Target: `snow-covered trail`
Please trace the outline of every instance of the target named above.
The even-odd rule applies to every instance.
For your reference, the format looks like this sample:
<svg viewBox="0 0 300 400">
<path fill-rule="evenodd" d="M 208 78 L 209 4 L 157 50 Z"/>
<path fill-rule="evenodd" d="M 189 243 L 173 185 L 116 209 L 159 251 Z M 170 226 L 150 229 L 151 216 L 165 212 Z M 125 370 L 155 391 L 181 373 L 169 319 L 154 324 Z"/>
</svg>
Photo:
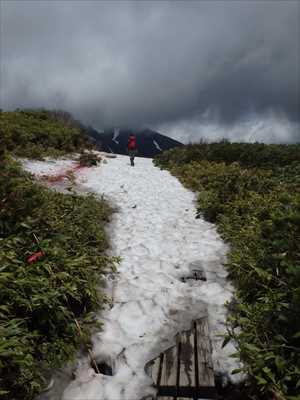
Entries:
<svg viewBox="0 0 300 400">
<path fill-rule="evenodd" d="M 228 356 L 235 350 L 230 344 L 221 350 L 222 339 L 219 335 L 225 331 L 225 310 L 224 303 L 231 298 L 234 289 L 226 279 L 227 274 L 222 265 L 227 250 L 226 246 L 219 237 L 213 225 L 201 219 L 195 219 L 195 196 L 181 185 L 178 180 L 167 172 L 154 167 L 150 159 L 136 158 L 136 167 L 130 167 L 128 157 L 118 155 L 117 158 L 108 158 L 98 166 L 77 172 L 77 182 L 86 190 L 107 197 L 118 209 L 109 228 L 112 246 L 111 253 L 122 257 L 117 274 L 109 283 L 114 304 L 99 315 L 99 319 L 104 322 L 103 331 L 93 336 L 93 352 L 98 362 L 105 362 L 113 367 L 113 376 L 99 375 L 91 368 L 88 359 L 80 359 L 76 373 L 76 379 L 65 389 L 63 400 L 138 400 L 153 393 L 153 383 L 144 370 L 145 364 L 173 344 L 174 335 L 179 331 L 189 328 L 192 320 L 208 314 L 213 350 L 214 371 L 229 374 L 231 370 L 237 367 L 236 360 Z M 182 282 L 180 278 L 190 273 L 193 268 L 201 268 L 206 272 L 207 281 L 194 281 Z M 39 169 L 34 163 L 27 163 L 26 168 L 37 173 Z"/>
</svg>

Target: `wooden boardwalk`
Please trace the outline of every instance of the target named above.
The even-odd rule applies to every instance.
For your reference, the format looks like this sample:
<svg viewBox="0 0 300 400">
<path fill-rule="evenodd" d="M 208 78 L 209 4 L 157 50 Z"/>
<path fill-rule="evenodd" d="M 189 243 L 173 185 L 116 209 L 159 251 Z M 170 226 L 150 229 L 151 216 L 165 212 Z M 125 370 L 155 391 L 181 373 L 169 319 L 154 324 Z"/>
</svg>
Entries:
<svg viewBox="0 0 300 400">
<path fill-rule="evenodd" d="M 193 322 L 190 330 L 182 332 L 176 335 L 176 345 L 168 349 L 158 357 L 147 364 L 146 369 L 149 374 L 152 378 L 157 389 L 157 399 L 171 400 L 175 399 L 179 400 L 188 398 L 195 399 L 216 399 L 216 394 L 213 367 L 211 356 L 211 346 L 207 318 L 203 318 Z"/>
</svg>

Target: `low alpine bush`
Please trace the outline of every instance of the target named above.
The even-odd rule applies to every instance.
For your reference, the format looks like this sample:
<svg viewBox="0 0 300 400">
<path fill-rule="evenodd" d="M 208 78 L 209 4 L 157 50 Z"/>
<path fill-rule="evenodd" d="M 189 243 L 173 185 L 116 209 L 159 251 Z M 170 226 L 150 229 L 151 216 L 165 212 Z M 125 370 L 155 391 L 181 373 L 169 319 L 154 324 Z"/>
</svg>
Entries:
<svg viewBox="0 0 300 400">
<path fill-rule="evenodd" d="M 31 175 L 24 172 L 15 160 L 17 156 L 42 159 L 46 155 L 54 156 L 63 155 L 69 152 L 77 152 L 90 147 L 81 126 L 68 113 L 39 110 L 2 112 L 0 116 L 0 397 L 4 400 L 31 400 L 48 384 L 46 377 L 52 369 L 58 368 L 73 358 L 79 348 L 88 346 L 92 330 L 99 325 L 94 316 L 95 311 L 100 309 L 108 300 L 101 289 L 105 273 L 115 268 L 118 259 L 105 255 L 109 244 L 104 229 L 113 211 L 107 202 L 92 195 L 84 196 L 68 195 L 49 190 L 35 183 Z"/>
<path fill-rule="evenodd" d="M 224 143 L 191 145 L 163 153 L 154 161 L 158 165 L 168 169 L 181 180 L 184 185 L 198 193 L 198 214 L 217 224 L 219 233 L 231 245 L 226 265 L 236 289 L 236 299 L 230 305 L 228 336 L 224 343 L 233 338 L 238 346 L 238 352 L 234 355 L 243 361 L 245 370 L 257 392 L 255 398 L 261 398 L 262 394 L 274 398 L 299 399 L 300 385 L 300 196 L 300 145 L 273 145 L 228 143 Z"/>
</svg>

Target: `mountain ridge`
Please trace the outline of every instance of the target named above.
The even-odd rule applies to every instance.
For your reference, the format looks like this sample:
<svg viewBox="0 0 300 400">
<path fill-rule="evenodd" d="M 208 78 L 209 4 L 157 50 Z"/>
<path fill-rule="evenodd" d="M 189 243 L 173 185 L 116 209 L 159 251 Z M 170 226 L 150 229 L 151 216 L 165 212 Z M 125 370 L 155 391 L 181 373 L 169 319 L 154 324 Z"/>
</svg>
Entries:
<svg viewBox="0 0 300 400">
<path fill-rule="evenodd" d="M 183 144 L 178 141 L 153 130 L 146 128 L 145 129 L 113 128 L 107 129 L 102 132 L 99 132 L 91 127 L 87 127 L 87 134 L 92 138 L 99 150 L 110 153 L 123 154 L 123 155 L 127 154 L 127 145 L 129 134 L 135 134 L 136 138 L 138 152 L 137 156 L 149 158 L 153 158 L 164 151 L 171 149 L 171 148 L 183 146 Z"/>
</svg>

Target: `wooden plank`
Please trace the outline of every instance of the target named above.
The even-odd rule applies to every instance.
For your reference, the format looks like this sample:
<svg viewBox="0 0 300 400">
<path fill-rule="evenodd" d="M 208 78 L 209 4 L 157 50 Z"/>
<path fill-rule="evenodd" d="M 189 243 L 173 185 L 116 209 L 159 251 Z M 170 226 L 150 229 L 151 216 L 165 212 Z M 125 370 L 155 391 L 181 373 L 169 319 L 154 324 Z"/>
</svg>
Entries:
<svg viewBox="0 0 300 400">
<path fill-rule="evenodd" d="M 160 393 L 157 398 L 160 400 L 161 399 L 165 400 L 168 399 L 175 400 L 173 399 L 180 400 L 186 400 L 187 398 L 192 399 L 216 399 L 216 391 L 215 387 L 201 387 L 195 391 L 195 389 L 193 388 L 183 387 L 185 388 L 179 388 L 179 396 L 181 397 L 177 397 L 177 391 L 175 387 L 167 387 L 164 386 L 160 387 Z"/>
<path fill-rule="evenodd" d="M 146 370 L 149 375 L 152 379 L 156 387 L 159 387 L 160 385 L 161 376 L 162 370 L 162 366 L 164 357 L 164 353 L 161 353 L 160 356 L 148 363 L 146 367 Z"/>
<path fill-rule="evenodd" d="M 209 336 L 209 330 L 207 318 L 203 318 L 196 321 L 195 334 L 196 332 L 197 344 L 198 365 L 199 383 L 199 387 L 205 386 L 209 387 L 210 386 L 215 386 L 214 378 L 213 365 L 211 355 L 212 347 L 211 349 L 211 344 Z"/>
<path fill-rule="evenodd" d="M 189 280 L 193 280 L 197 281 L 199 280 L 204 281 L 208 280 L 206 278 L 205 272 L 203 270 L 193 269 L 190 274 L 185 276 L 181 277 L 181 281 L 184 282 L 188 281 Z"/>
<path fill-rule="evenodd" d="M 191 329 L 180 333 L 176 335 L 176 345 L 168 349 L 154 360 L 147 364 L 147 373 L 151 376 L 158 391 L 157 398 L 167 400 L 183 400 L 189 398 L 193 399 L 206 398 L 215 400 L 216 396 L 213 367 L 211 355 L 212 349 L 209 334 L 208 318 L 203 318 L 193 322 Z"/>
<path fill-rule="evenodd" d="M 170 348 L 164 352 L 164 360 L 163 364 L 161 377 L 160 386 L 171 386 L 176 387 L 177 371 L 177 354 L 178 342 L 176 345 Z"/>
<path fill-rule="evenodd" d="M 198 270 L 194 269 L 193 272 L 193 273 L 195 280 L 200 280 L 204 281 L 208 280 L 206 278 L 205 272 L 202 270 Z"/>
<path fill-rule="evenodd" d="M 195 387 L 196 383 L 195 376 L 195 365 L 194 354 L 195 350 L 194 347 L 194 343 L 193 330 L 188 330 L 190 331 L 185 331 L 181 333 L 180 338 L 181 343 L 180 366 L 180 379 L 179 383 L 180 387 Z"/>
</svg>

